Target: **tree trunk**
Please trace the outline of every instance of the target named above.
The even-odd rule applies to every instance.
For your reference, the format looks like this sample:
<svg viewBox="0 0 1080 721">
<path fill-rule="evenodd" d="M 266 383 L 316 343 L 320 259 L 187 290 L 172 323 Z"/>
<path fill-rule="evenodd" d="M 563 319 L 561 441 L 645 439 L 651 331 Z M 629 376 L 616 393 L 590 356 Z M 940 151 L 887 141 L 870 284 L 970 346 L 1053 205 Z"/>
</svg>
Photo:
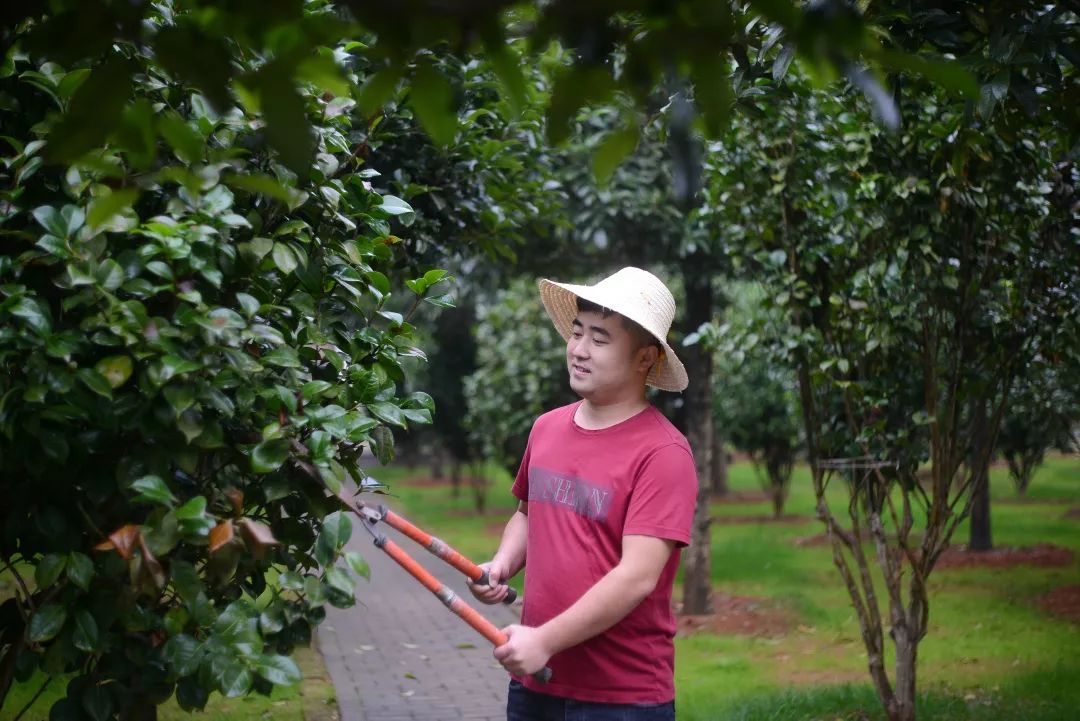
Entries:
<svg viewBox="0 0 1080 721">
<path fill-rule="evenodd" d="M 689 347 L 685 355 L 689 384 L 684 394 L 687 436 L 694 454 L 699 484 L 690 545 L 685 554 L 683 612 L 690 614 L 704 614 L 710 612 L 711 570 L 710 499 L 711 495 L 712 448 L 714 436 L 711 391 L 712 358 L 710 353 L 698 344 Z M 686 332 L 691 332 L 710 319 L 712 310 L 711 278 L 700 271 L 700 267 L 688 260 L 682 269 L 686 293 Z"/>
<path fill-rule="evenodd" d="M 727 452 L 724 445 L 722 428 L 714 427 L 712 454 L 711 483 L 713 496 L 725 496 L 729 493 Z"/>
<path fill-rule="evenodd" d="M 451 471 L 450 475 L 451 485 L 451 494 L 452 498 L 456 499 L 460 496 L 461 480 L 461 463 L 455 459 L 451 464 Z"/>
<path fill-rule="evenodd" d="M 915 721 L 916 717 L 915 709 L 916 693 L 916 666 L 918 641 L 909 637 L 907 630 L 898 634 L 894 628 L 894 637 L 896 653 L 895 666 L 895 681 L 892 698 L 886 708 L 889 721 Z"/>
<path fill-rule="evenodd" d="M 984 397 L 972 401 L 972 446 L 969 459 L 969 468 L 974 477 L 972 492 L 974 496 L 970 521 L 969 550 L 976 551 L 987 551 L 993 549 L 990 509 L 990 496 L 988 467 L 990 459 L 987 446 L 992 441 L 989 424 L 987 401 Z"/>
</svg>

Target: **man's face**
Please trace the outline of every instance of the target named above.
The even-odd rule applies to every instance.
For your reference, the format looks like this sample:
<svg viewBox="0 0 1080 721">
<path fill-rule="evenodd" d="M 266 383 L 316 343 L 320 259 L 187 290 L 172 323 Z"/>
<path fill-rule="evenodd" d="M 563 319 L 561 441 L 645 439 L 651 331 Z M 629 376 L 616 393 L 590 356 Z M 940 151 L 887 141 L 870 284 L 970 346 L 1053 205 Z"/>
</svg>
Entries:
<svg viewBox="0 0 1080 721">
<path fill-rule="evenodd" d="M 572 333 L 567 343 L 567 363 L 571 388 L 581 397 L 594 401 L 608 402 L 635 396 L 641 392 L 645 375 L 655 358 L 655 348 L 637 347 L 632 333 L 624 327 L 622 320 L 618 315 L 612 314 L 605 318 L 598 312 L 580 312 L 574 321 Z"/>
</svg>

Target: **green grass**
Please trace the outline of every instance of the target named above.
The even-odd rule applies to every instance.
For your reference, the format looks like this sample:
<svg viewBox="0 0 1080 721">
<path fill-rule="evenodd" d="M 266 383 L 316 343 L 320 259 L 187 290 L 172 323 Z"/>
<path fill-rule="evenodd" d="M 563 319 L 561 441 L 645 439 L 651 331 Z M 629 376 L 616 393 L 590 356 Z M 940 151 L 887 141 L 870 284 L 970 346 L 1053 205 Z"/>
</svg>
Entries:
<svg viewBox="0 0 1080 721">
<path fill-rule="evenodd" d="M 713 523 L 712 532 L 714 588 L 728 594 L 765 598 L 791 616 L 793 629 L 781 638 L 698 635 L 676 639 L 679 721 L 723 719 L 883 719 L 866 670 L 866 657 L 857 622 L 827 546 L 796 546 L 796 539 L 821 533 L 823 525 L 813 517 L 814 499 L 808 468 L 797 468 L 785 513 L 803 519 L 782 523 Z M 1080 675 L 1080 626 L 1046 614 L 1034 602 L 1055 587 L 1080 583 L 1080 561 L 1065 568 L 937 569 L 930 578 L 930 630 L 919 649 L 919 719 L 990 721 L 1073 719 L 1080 704 L 1080 691 L 1073 680 Z M 1080 506 L 1080 457 L 1051 457 L 1034 478 L 1026 500 L 1020 503 L 1003 467 L 991 470 L 994 544 L 1002 547 L 1054 543 L 1080 552 L 1080 520 L 1064 517 L 1069 507 Z M 374 474 L 392 487 L 392 502 L 412 520 L 477 561 L 487 560 L 497 546 L 499 529 L 515 505 L 506 473 L 490 469 L 489 511 L 483 516 L 471 515 L 472 499 L 467 485 L 455 499 L 449 487 L 409 482 L 425 472 L 389 467 Z M 714 503 L 713 516 L 770 516 L 769 502 Z M 745 492 L 759 489 L 753 467 L 737 463 L 730 468 L 731 489 Z M 837 482 L 830 497 L 833 504 L 844 502 L 844 488 Z M 952 542 L 966 543 L 968 528 L 963 523 Z"/>
</svg>

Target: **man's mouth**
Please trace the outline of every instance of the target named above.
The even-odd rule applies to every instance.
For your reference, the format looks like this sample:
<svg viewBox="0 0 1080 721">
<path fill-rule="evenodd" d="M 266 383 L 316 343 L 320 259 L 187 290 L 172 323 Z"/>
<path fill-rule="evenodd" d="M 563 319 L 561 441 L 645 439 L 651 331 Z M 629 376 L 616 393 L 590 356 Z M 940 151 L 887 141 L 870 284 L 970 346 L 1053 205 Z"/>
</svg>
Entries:
<svg viewBox="0 0 1080 721">
<path fill-rule="evenodd" d="M 587 374 L 591 372 L 587 368 L 574 364 L 572 367 L 573 372 L 581 374 Z"/>
</svg>

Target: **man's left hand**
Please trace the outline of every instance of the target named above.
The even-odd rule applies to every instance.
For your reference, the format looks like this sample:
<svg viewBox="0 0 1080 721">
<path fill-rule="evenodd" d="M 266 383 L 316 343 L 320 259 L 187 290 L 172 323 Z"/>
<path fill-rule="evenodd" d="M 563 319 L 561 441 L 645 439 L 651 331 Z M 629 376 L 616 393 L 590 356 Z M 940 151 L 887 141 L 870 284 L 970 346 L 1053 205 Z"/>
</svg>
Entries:
<svg viewBox="0 0 1080 721">
<path fill-rule="evenodd" d="M 510 638 L 507 643 L 494 649 L 494 656 L 509 672 L 521 676 L 532 674 L 540 670 L 546 665 L 552 654 L 546 647 L 538 628 L 523 626 L 514 624 L 501 630 Z"/>
</svg>

